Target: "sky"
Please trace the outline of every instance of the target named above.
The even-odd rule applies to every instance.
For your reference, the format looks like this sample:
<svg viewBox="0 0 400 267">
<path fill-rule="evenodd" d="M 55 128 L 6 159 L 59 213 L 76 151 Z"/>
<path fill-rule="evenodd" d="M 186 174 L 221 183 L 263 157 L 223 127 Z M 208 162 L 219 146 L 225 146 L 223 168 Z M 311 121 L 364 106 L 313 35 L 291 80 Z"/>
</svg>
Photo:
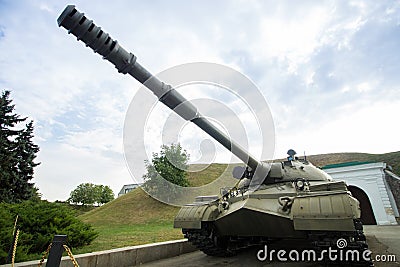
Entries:
<svg viewBox="0 0 400 267">
<path fill-rule="evenodd" d="M 290 147 L 300 153 L 314 154 L 340 152 L 386 153 L 400 150 L 398 108 L 400 104 L 400 1 L 144 1 L 122 1 L 74 1 L 74 5 L 113 37 L 127 50 L 137 55 L 139 62 L 153 73 L 159 73 L 180 64 L 196 62 L 210 62 L 225 65 L 245 75 L 257 86 L 265 99 L 273 118 L 275 158 L 283 158 Z M 135 162 L 136 172 L 130 171 L 125 161 L 123 139 L 125 119 L 134 120 L 146 114 L 147 122 L 143 141 L 149 155 L 160 148 L 163 125 L 168 116 L 165 107 L 156 106 L 152 113 L 126 117 L 130 103 L 140 91 L 140 84 L 130 77 L 119 74 L 111 64 L 103 60 L 57 25 L 56 19 L 70 2 L 45 0 L 0 0 L 0 90 L 10 90 L 17 113 L 35 121 L 35 142 L 40 146 L 37 161 L 42 163 L 36 168 L 34 181 L 43 197 L 51 201 L 67 199 L 71 191 L 82 182 L 109 185 L 117 195 L 122 185 L 140 181 L 145 159 Z M 231 99 L 225 91 L 209 85 L 181 88 L 182 94 L 189 99 L 208 98 L 221 102 L 235 112 L 248 132 L 250 153 L 259 154 L 258 135 L 256 131 L 257 121 L 251 114 L 251 108 Z M 218 162 L 232 162 L 230 154 L 216 145 L 208 145 L 206 136 L 189 124 L 179 130 L 179 140 L 191 156 L 191 162 L 201 162 L 202 158 Z"/>
</svg>

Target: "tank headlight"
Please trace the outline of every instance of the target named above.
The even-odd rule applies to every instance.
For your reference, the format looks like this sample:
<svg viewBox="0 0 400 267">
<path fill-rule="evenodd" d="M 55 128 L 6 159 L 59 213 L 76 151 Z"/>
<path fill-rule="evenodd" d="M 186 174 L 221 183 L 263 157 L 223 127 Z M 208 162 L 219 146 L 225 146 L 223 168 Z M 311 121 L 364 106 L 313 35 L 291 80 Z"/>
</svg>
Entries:
<svg viewBox="0 0 400 267">
<path fill-rule="evenodd" d="M 293 181 L 293 184 L 296 189 L 296 190 L 303 191 L 309 183 L 308 182 L 308 181 L 303 178 L 298 178 Z"/>
<path fill-rule="evenodd" d="M 304 181 L 300 180 L 299 179 L 296 183 L 296 187 L 301 188 L 305 187 L 304 186 Z"/>
</svg>

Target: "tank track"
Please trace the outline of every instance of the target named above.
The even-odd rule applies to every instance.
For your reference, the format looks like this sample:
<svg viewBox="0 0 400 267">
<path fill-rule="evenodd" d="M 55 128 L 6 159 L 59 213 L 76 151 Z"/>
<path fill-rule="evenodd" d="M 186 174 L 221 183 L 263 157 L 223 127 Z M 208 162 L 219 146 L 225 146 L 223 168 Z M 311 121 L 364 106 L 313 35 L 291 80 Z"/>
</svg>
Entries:
<svg viewBox="0 0 400 267">
<path fill-rule="evenodd" d="M 182 229 L 184 236 L 195 246 L 200 250 L 206 254 L 210 256 L 224 257 L 228 257 L 233 256 L 237 254 L 237 250 L 229 247 L 229 241 L 227 238 L 223 238 L 219 237 L 215 234 L 215 230 L 212 226 L 208 225 L 203 225 L 202 229 Z"/>
<path fill-rule="evenodd" d="M 372 260 L 364 260 L 362 256 L 364 251 L 368 250 L 368 245 L 366 241 L 366 238 L 363 232 L 363 227 L 361 221 L 358 219 L 354 220 L 355 230 L 357 231 L 349 232 L 313 232 L 309 233 L 309 238 L 314 248 L 318 253 L 329 248 L 338 249 L 337 242 L 341 239 L 346 240 L 346 245 L 343 249 L 343 255 L 345 255 L 346 251 L 353 250 L 357 250 L 359 253 L 359 261 L 346 261 L 339 259 L 335 261 L 331 261 L 327 258 L 324 263 L 328 265 L 329 264 L 341 265 L 350 266 L 374 266 Z"/>
<path fill-rule="evenodd" d="M 210 256 L 225 257 L 235 256 L 239 250 L 251 246 L 265 244 L 267 240 L 260 238 L 255 238 L 242 240 L 232 239 L 228 237 L 222 237 L 218 236 L 215 229 L 212 224 L 203 224 L 201 229 L 182 229 L 184 236 L 195 246 L 201 251 Z M 335 232 L 317 231 L 309 232 L 309 239 L 304 242 L 310 241 L 315 251 L 319 252 L 326 250 L 330 247 L 334 249 L 337 248 L 337 241 L 342 238 L 346 240 L 347 244 L 345 249 L 358 250 L 361 260 L 357 262 L 331 261 L 327 258 L 323 263 L 327 266 L 335 265 L 356 266 L 374 266 L 372 262 L 363 260 L 361 256 L 364 251 L 368 249 L 366 238 L 363 232 L 363 227 L 360 220 L 354 220 L 354 223 L 356 231 L 350 232 Z"/>
</svg>

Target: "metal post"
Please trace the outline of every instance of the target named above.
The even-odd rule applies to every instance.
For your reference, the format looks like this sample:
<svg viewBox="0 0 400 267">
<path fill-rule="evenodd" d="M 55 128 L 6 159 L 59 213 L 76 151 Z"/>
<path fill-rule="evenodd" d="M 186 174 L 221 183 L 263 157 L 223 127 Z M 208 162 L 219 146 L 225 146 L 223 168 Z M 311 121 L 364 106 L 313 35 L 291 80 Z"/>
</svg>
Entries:
<svg viewBox="0 0 400 267">
<path fill-rule="evenodd" d="M 60 265 L 62 254 L 64 250 L 63 246 L 66 242 L 67 238 L 67 235 L 55 235 L 52 244 L 47 261 L 46 266 L 47 267 L 59 267 Z"/>
</svg>

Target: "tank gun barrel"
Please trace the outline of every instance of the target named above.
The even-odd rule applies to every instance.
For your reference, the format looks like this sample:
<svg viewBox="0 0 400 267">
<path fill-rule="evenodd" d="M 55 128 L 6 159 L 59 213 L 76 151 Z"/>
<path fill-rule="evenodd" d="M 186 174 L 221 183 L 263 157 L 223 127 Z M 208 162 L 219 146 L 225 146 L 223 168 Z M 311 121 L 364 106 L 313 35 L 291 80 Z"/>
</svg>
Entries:
<svg viewBox="0 0 400 267">
<path fill-rule="evenodd" d="M 232 140 L 224 133 L 217 128 L 209 121 L 199 113 L 196 107 L 191 102 L 186 99 L 170 85 L 164 83 L 154 76 L 142 66 L 138 63 L 135 55 L 130 53 L 120 46 L 118 42 L 96 25 L 82 13 L 77 10 L 74 5 L 68 5 L 57 20 L 59 27 L 63 27 L 75 36 L 89 47 L 96 53 L 100 54 L 105 59 L 112 63 L 120 73 L 128 74 L 143 84 L 155 94 L 159 100 L 186 120 L 194 123 L 235 155 L 253 170 L 262 165 L 262 163 L 253 157 L 243 148 Z"/>
</svg>

